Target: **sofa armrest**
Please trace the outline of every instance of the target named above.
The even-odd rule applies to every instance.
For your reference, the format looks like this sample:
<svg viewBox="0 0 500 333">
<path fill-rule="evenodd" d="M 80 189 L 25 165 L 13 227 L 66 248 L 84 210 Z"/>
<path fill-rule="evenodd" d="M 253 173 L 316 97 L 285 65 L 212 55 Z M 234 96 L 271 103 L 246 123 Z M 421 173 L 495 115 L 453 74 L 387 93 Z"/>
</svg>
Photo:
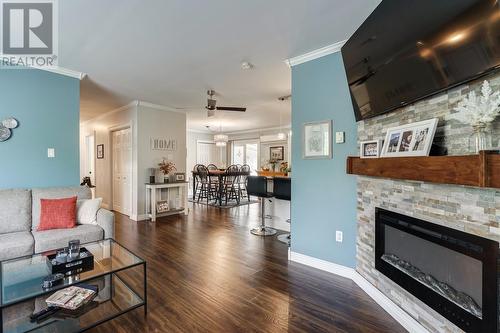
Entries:
<svg viewBox="0 0 500 333">
<path fill-rule="evenodd" d="M 97 223 L 104 231 L 104 239 L 110 238 L 114 238 L 114 230 L 115 214 L 110 211 L 103 208 L 102 208 L 98 210 L 97 215 Z"/>
</svg>

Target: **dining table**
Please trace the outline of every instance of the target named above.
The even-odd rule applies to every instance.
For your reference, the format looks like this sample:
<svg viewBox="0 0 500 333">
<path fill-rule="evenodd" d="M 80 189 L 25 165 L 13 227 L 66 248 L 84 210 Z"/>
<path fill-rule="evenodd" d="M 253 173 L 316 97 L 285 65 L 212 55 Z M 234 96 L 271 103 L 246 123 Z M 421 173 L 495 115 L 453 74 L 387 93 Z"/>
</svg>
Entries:
<svg viewBox="0 0 500 333">
<path fill-rule="evenodd" d="M 222 206 L 222 199 L 224 192 L 224 177 L 231 176 L 246 176 L 250 175 L 250 172 L 228 172 L 224 169 L 219 169 L 217 170 L 209 170 L 208 173 L 209 176 L 216 176 L 218 179 L 218 191 L 217 202 L 219 206 Z M 199 174 L 198 171 L 192 171 L 193 179 L 193 196 L 195 195 L 196 191 L 196 176 Z"/>
</svg>

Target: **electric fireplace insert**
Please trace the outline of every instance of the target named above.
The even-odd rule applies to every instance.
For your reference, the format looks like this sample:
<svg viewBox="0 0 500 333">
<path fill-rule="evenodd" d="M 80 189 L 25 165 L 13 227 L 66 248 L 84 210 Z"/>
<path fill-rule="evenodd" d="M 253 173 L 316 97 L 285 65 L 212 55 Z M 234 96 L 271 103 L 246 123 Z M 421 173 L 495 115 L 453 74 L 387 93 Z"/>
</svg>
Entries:
<svg viewBox="0 0 500 333">
<path fill-rule="evenodd" d="M 462 329 L 467 332 L 497 332 L 498 322 L 498 262 L 499 244 L 495 241 L 383 209 L 376 207 L 375 244 L 375 267 L 386 276 Z"/>
</svg>

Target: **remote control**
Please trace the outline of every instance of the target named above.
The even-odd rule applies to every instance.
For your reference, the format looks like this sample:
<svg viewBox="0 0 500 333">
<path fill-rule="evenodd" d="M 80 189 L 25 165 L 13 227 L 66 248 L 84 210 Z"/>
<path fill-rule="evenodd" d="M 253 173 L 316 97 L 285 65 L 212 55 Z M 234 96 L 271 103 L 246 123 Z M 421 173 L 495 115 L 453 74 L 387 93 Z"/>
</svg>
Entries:
<svg viewBox="0 0 500 333">
<path fill-rule="evenodd" d="M 50 306 L 38 312 L 34 313 L 31 315 L 30 316 L 30 321 L 33 322 L 37 321 L 41 321 L 46 318 L 49 317 L 54 314 L 60 310 L 60 308 Z"/>
</svg>

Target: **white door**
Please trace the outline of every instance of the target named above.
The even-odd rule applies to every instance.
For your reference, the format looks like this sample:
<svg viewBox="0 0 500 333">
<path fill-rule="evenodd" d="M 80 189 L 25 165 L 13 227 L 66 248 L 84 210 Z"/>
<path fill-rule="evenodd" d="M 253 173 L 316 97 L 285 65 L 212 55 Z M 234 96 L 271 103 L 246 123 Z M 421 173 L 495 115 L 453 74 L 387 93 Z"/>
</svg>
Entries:
<svg viewBox="0 0 500 333">
<path fill-rule="evenodd" d="M 131 133 L 130 128 L 112 132 L 112 151 L 113 183 L 113 209 L 118 212 L 126 215 L 130 215 L 131 207 L 131 146 L 132 148 L 131 139 Z"/>
<path fill-rule="evenodd" d="M 85 161 L 84 159 L 85 167 L 85 175 L 86 177 L 90 177 L 92 185 L 95 185 L 95 138 L 94 134 L 85 137 Z"/>
<path fill-rule="evenodd" d="M 210 164 L 214 164 L 220 168 L 225 168 L 225 147 L 217 147 L 213 142 L 209 142 L 197 141 L 197 148 L 196 163 L 206 165 Z"/>
</svg>

